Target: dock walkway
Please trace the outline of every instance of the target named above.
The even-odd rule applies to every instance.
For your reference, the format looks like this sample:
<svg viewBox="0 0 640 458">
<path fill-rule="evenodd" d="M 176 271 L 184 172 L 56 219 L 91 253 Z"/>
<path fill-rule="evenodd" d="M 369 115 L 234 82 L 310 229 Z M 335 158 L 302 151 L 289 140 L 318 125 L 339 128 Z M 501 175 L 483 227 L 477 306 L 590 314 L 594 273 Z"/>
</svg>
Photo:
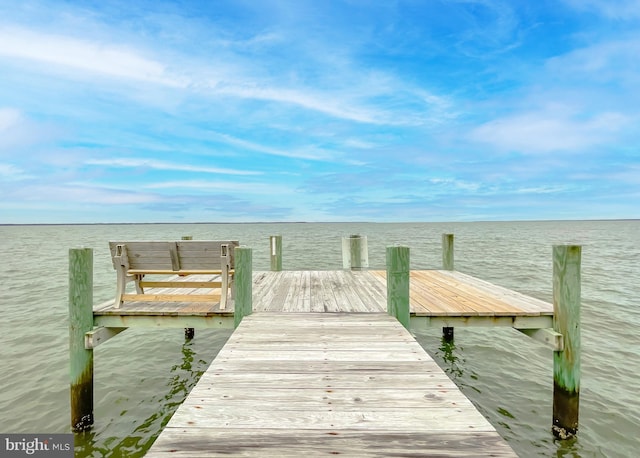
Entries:
<svg viewBox="0 0 640 458">
<path fill-rule="evenodd" d="M 264 457 L 335 456 L 373 457 L 390 456 L 485 456 L 516 457 L 515 453 L 400 323 L 385 313 L 316 313 L 256 312 L 244 319 L 185 401 L 176 412 L 148 453 L 148 457 L 248 456 Z"/>
</svg>

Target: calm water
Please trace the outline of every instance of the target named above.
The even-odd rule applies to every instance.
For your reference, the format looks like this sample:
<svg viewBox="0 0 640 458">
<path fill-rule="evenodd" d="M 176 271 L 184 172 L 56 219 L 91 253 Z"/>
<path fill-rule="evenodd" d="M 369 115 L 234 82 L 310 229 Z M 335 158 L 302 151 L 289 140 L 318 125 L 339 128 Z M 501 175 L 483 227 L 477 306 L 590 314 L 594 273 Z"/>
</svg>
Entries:
<svg viewBox="0 0 640 458">
<path fill-rule="evenodd" d="M 115 278 L 106 243 L 113 239 L 178 239 L 186 234 L 198 239 L 237 239 L 254 249 L 254 270 L 269 270 L 268 235 L 283 235 L 284 269 L 341 269 L 341 236 L 367 234 L 371 267 L 383 267 L 385 246 L 398 243 L 411 246 L 412 268 L 438 268 L 441 262 L 440 239 L 442 232 L 456 233 L 456 269 L 550 302 L 551 298 L 551 245 L 570 242 L 583 245 L 582 371 L 580 433 L 575 441 L 557 442 L 550 433 L 552 389 L 552 354 L 545 347 L 511 329 L 456 329 L 455 348 L 446 348 L 441 343 L 438 330 L 417 337 L 521 457 L 634 457 L 640 444 L 640 362 L 638 355 L 640 348 L 640 221 L 610 221 L 602 222 L 558 222 L 414 224 L 240 224 L 64 226 L 0 227 L 0 298 L 2 317 L 0 324 L 0 433 L 69 433 L 67 293 L 69 247 L 94 247 L 94 301 L 99 302 L 113 297 Z M 95 350 L 95 426 L 92 432 L 76 436 L 76 456 L 142 456 L 167 421 L 228 338 L 229 331 L 196 331 L 196 338 L 185 344 L 182 330 L 129 330 Z"/>
</svg>

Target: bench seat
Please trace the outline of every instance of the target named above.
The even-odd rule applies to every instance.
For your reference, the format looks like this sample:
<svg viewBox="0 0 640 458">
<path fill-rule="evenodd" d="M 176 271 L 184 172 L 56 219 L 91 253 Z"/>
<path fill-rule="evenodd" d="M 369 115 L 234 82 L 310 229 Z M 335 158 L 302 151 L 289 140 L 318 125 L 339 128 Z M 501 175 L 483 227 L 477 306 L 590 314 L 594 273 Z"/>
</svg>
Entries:
<svg viewBox="0 0 640 458">
<path fill-rule="evenodd" d="M 131 301 L 160 302 L 219 302 L 221 311 L 225 309 L 229 296 L 233 296 L 234 249 L 239 245 L 238 241 L 217 241 L 184 240 L 180 241 L 131 241 L 125 242 L 113 241 L 109 242 L 113 265 L 117 273 L 116 297 L 114 307 L 118 308 L 125 302 Z M 145 288 L 181 288 L 219 290 L 219 292 L 200 294 L 186 294 L 145 292 Z M 185 277 L 202 274 L 219 276 L 219 279 L 191 281 Z M 126 288 L 129 282 L 135 282 L 136 294 L 127 293 Z M 153 274 L 153 280 L 144 278 Z M 167 279 L 163 277 L 168 275 L 172 276 Z"/>
</svg>

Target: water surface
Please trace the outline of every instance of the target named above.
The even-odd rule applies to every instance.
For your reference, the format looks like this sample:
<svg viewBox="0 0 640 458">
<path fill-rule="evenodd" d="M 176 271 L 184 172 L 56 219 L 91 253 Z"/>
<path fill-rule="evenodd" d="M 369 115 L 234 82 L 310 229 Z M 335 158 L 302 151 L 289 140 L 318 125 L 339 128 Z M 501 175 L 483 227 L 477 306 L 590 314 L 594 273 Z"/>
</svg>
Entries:
<svg viewBox="0 0 640 458">
<path fill-rule="evenodd" d="M 82 246 L 94 248 L 94 302 L 109 300 L 115 292 L 115 275 L 108 252 L 108 240 L 173 240 L 189 234 L 195 239 L 235 239 L 253 248 L 254 270 L 269 270 L 268 236 L 283 235 L 283 269 L 337 269 L 342 268 L 341 237 L 356 234 L 368 236 L 370 267 L 384 268 L 385 246 L 396 244 L 410 245 L 412 269 L 439 268 L 441 264 L 441 233 L 454 232 L 456 269 L 550 302 L 551 298 L 552 244 L 573 243 L 583 245 L 582 284 L 582 366 L 580 428 L 577 440 L 556 442 L 551 434 L 552 354 L 547 348 L 512 329 L 457 329 L 454 347 L 442 344 L 439 330 L 419 334 L 417 338 L 521 457 L 636 457 L 640 427 L 640 370 L 638 330 L 640 326 L 640 221 L 580 221 L 574 222 L 403 223 L 394 224 L 356 223 L 32 226 L 0 226 L 0 279 L 0 302 L 3 310 L 0 322 L 0 431 L 10 433 L 69 433 L 68 316 L 68 249 Z M 195 339 L 186 343 L 181 329 L 148 330 L 130 329 L 95 349 L 95 429 L 76 437 L 76 456 L 142 456 L 228 338 L 230 330 L 197 330 Z"/>
</svg>

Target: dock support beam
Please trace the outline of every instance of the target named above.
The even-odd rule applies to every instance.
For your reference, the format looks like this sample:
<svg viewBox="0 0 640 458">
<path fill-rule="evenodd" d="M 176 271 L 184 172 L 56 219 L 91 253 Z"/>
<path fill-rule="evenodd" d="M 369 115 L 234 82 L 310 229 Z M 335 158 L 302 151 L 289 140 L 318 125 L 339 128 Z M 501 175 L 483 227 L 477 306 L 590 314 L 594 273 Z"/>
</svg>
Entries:
<svg viewBox="0 0 640 458">
<path fill-rule="evenodd" d="M 442 234 L 442 260 L 443 270 L 454 271 L 454 234 L 446 234 Z M 446 343 L 452 343 L 454 340 L 454 327 L 442 327 L 443 341 Z"/>
<path fill-rule="evenodd" d="M 410 285 L 410 251 L 408 246 L 391 246 L 386 248 L 387 288 L 387 308 L 388 314 L 394 316 L 405 328 L 410 329 L 410 299 L 409 295 Z"/>
<path fill-rule="evenodd" d="M 239 325 L 243 317 L 252 314 L 252 249 L 248 247 L 235 247 L 235 297 L 234 320 L 235 328 Z"/>
<path fill-rule="evenodd" d="M 573 437 L 578 431 L 579 404 L 580 366 L 580 321 L 581 287 L 580 273 L 581 267 L 581 246 L 571 245 L 558 245 L 553 247 L 553 295 L 554 317 L 554 331 L 563 335 L 563 351 L 554 351 L 554 382 L 553 405 L 553 421 L 552 430 L 554 435 L 559 439 L 565 439 Z"/>
<path fill-rule="evenodd" d="M 92 426 L 94 421 L 93 410 L 93 349 L 85 349 L 85 334 L 93 329 L 93 250 L 89 248 L 69 249 L 69 312 L 70 390 L 71 426 L 73 431 L 78 432 L 89 430 Z"/>
<path fill-rule="evenodd" d="M 185 338 L 186 340 L 190 340 L 194 338 L 195 334 L 195 329 L 193 328 L 185 328 L 184 330 L 185 334 Z M 194 238 L 193 237 L 189 235 L 187 236 L 182 236 L 181 240 L 191 240 Z"/>
<path fill-rule="evenodd" d="M 270 271 L 282 271 L 282 238 L 281 234 L 276 236 L 270 236 Z"/>
</svg>

